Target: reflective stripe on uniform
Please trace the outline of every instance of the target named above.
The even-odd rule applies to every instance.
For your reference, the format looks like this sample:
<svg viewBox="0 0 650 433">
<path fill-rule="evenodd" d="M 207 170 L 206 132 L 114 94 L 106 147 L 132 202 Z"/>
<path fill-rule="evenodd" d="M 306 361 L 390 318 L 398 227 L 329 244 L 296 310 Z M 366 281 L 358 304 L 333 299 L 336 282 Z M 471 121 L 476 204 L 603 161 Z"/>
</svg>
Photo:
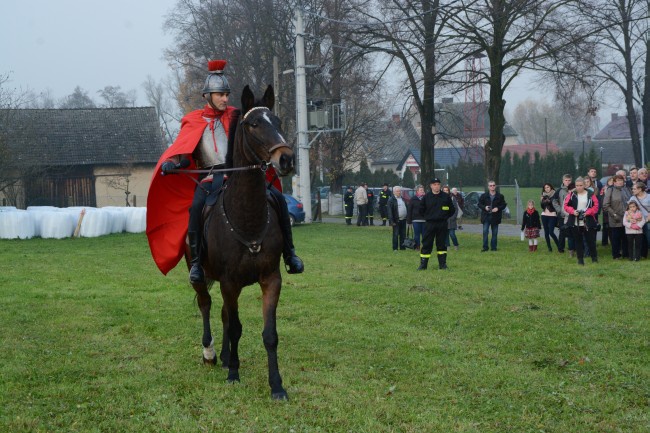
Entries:
<svg viewBox="0 0 650 433">
<path fill-rule="evenodd" d="M 431 256 L 431 254 L 420 254 L 420 257 L 423 258 L 430 258 Z"/>
</svg>

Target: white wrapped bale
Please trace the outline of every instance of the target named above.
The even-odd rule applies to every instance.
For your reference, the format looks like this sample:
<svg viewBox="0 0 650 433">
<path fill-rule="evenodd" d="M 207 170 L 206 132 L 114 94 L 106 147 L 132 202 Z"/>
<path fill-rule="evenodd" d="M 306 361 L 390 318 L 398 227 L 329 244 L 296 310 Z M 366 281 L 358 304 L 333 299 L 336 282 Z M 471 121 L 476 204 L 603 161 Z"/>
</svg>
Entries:
<svg viewBox="0 0 650 433">
<path fill-rule="evenodd" d="M 82 237 L 99 237 L 111 233 L 111 225 L 109 212 L 101 209 L 88 208 L 82 221 L 81 228 L 79 235 Z"/>
<path fill-rule="evenodd" d="M 124 232 L 126 227 L 127 213 L 126 207 L 108 206 L 101 208 L 110 214 L 111 229 L 110 233 L 120 233 Z"/>
<path fill-rule="evenodd" d="M 77 219 L 75 215 L 69 212 L 58 209 L 56 210 L 44 211 L 40 211 L 34 214 L 39 215 L 40 221 L 40 226 L 39 230 L 41 238 L 47 238 L 60 239 L 67 238 L 72 236 L 77 223 Z"/>
<path fill-rule="evenodd" d="M 32 215 L 34 220 L 35 226 L 35 236 L 41 236 L 41 229 L 43 224 L 44 218 L 46 218 L 49 213 L 60 211 L 60 208 L 52 206 L 29 206 L 26 210 Z"/>
<path fill-rule="evenodd" d="M 143 233 L 146 229 L 146 213 L 147 209 L 144 207 L 129 207 L 127 213 L 126 222 L 126 226 L 125 231 L 131 233 Z"/>
<path fill-rule="evenodd" d="M 28 239 L 34 237 L 35 228 L 34 227 L 34 220 L 32 215 L 25 210 L 17 210 L 4 211 L 0 212 L 0 238 L 5 239 Z"/>
</svg>

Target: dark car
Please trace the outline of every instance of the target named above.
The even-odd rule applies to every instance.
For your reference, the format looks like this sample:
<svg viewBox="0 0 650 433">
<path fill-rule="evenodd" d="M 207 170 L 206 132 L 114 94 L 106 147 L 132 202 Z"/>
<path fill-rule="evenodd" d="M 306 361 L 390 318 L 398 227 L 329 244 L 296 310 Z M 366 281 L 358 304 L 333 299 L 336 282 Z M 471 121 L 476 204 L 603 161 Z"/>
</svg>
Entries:
<svg viewBox="0 0 650 433">
<path fill-rule="evenodd" d="M 464 209 L 463 207 L 464 215 L 468 218 L 480 218 L 481 212 L 478 206 L 478 202 L 480 197 L 485 191 L 473 191 L 464 195 Z M 511 217 L 509 208 L 507 206 L 503 213 L 503 218 L 508 219 Z"/>
<path fill-rule="evenodd" d="M 288 209 L 291 226 L 295 225 L 293 224 L 304 222 L 305 218 L 305 214 L 303 204 L 298 200 L 292 196 L 288 194 L 283 194 L 288 207 Z"/>
</svg>

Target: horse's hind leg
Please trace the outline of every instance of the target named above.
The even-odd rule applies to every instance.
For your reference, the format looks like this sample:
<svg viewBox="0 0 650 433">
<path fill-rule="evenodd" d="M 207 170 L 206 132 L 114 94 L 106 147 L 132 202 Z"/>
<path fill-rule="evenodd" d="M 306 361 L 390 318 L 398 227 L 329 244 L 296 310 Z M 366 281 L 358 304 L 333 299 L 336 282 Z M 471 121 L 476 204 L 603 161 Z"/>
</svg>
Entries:
<svg viewBox="0 0 650 433">
<path fill-rule="evenodd" d="M 276 327 L 276 312 L 280 294 L 281 284 L 281 277 L 279 272 L 271 276 L 260 282 L 263 294 L 263 309 L 264 327 L 262 335 L 265 348 L 267 352 L 269 381 L 272 398 L 278 400 L 288 400 L 288 395 L 282 384 L 282 379 L 279 370 L 277 354 L 277 349 L 279 340 Z"/>
<path fill-rule="evenodd" d="M 205 283 L 193 283 L 192 285 L 196 292 L 198 305 L 202 316 L 203 328 L 202 344 L 203 348 L 203 364 L 216 365 L 216 353 L 214 349 L 214 344 L 210 328 L 211 297 Z"/>
<path fill-rule="evenodd" d="M 240 363 L 238 355 L 238 344 L 242 334 L 242 325 L 239 318 L 238 311 L 238 298 L 241 292 L 241 287 L 235 287 L 231 285 L 227 285 L 222 282 L 221 286 L 221 290 L 225 311 L 222 312 L 222 319 L 224 315 L 227 320 L 224 325 L 224 329 L 228 336 L 229 348 L 230 346 L 228 361 L 228 374 L 227 381 L 230 383 L 239 382 L 240 378 L 239 373 L 239 369 Z M 223 342 L 226 343 L 225 337 Z"/>
</svg>

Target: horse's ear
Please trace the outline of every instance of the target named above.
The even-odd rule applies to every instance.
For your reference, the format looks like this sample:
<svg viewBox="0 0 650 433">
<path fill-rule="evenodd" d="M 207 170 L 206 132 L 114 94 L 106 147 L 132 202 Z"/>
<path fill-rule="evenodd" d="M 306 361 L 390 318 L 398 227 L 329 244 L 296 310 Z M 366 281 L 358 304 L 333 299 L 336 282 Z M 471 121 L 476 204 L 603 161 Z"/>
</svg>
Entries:
<svg viewBox="0 0 650 433">
<path fill-rule="evenodd" d="M 243 90 L 241 98 L 242 109 L 242 113 L 247 113 L 250 109 L 254 107 L 255 102 L 255 98 L 253 93 L 248 85 L 246 85 Z"/>
<path fill-rule="evenodd" d="M 274 102 L 275 102 L 275 98 L 273 86 L 269 84 L 265 92 L 261 102 L 265 106 L 271 110 L 273 110 Z"/>
</svg>

